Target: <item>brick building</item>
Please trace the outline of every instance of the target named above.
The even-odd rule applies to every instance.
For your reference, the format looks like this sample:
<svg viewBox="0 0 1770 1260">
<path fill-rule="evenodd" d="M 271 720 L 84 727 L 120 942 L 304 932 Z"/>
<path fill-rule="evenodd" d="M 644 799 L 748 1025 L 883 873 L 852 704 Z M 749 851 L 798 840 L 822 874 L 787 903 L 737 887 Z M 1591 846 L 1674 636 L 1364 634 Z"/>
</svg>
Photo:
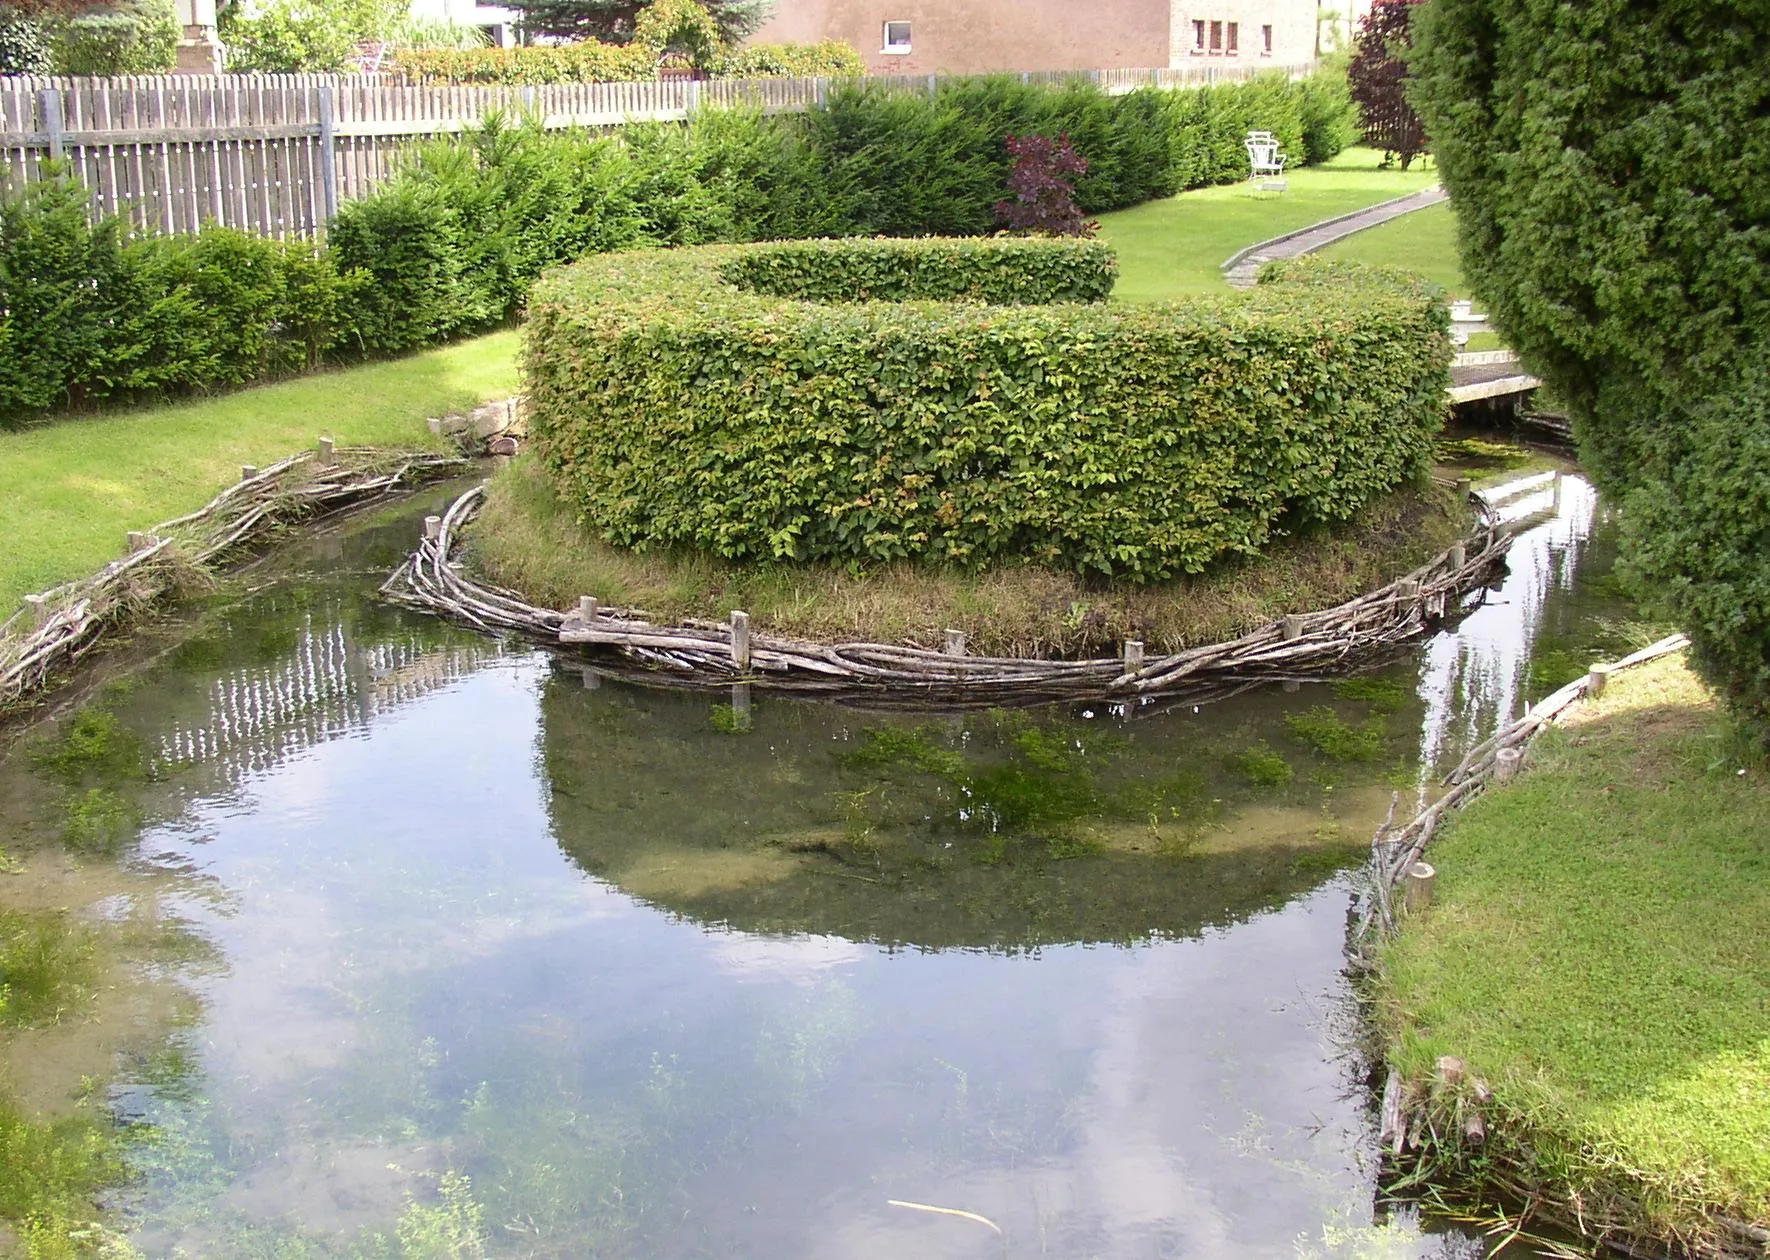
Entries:
<svg viewBox="0 0 1770 1260">
<path fill-rule="evenodd" d="M 1352 0 L 1344 8 L 1324 9 L 1325 0 L 778 0 L 774 13 L 753 39 L 757 42 L 805 42 L 842 38 L 861 50 L 871 73 L 892 74 L 1167 67 L 1195 61 L 1246 64 L 1297 65 L 1316 57 L 1318 23 L 1328 47 L 1353 13 Z"/>
</svg>

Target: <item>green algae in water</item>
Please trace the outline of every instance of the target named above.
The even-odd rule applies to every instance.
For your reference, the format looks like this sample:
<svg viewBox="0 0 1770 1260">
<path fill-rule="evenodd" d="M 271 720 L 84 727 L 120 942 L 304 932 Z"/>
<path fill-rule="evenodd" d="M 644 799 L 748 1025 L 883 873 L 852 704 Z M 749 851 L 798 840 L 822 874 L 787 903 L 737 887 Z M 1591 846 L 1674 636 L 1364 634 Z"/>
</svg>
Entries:
<svg viewBox="0 0 1770 1260">
<path fill-rule="evenodd" d="M 70 1013 L 90 997 L 97 974 L 95 933 L 74 921 L 67 912 L 15 912 L 0 910 L 0 1025 L 27 1026 L 53 1021 Z"/>
<path fill-rule="evenodd" d="M 1335 694 L 1345 700 L 1368 703 L 1377 713 L 1389 714 L 1399 712 L 1413 697 L 1413 691 L 1396 679 L 1372 676 L 1362 676 L 1337 680 L 1333 685 Z"/>
<path fill-rule="evenodd" d="M 1225 758 L 1226 767 L 1252 785 L 1263 787 L 1281 787 L 1289 784 L 1294 776 L 1293 769 L 1283 756 L 1264 741 L 1259 741 L 1244 750 Z"/>
<path fill-rule="evenodd" d="M 141 740 L 125 727 L 109 708 L 95 705 L 81 709 L 56 733 L 40 740 L 31 750 L 31 760 L 39 771 L 64 783 L 78 784 L 94 779 L 113 781 L 145 778 L 145 762 Z"/>
<path fill-rule="evenodd" d="M 710 714 L 710 724 L 713 729 L 724 734 L 733 735 L 749 733 L 754 729 L 753 717 L 748 710 L 740 710 L 731 704 L 722 703 L 713 705 Z"/>
<path fill-rule="evenodd" d="M 69 848 L 85 853 L 111 855 L 119 853 L 135 838 L 142 821 L 141 812 L 132 802 L 109 788 L 91 787 L 82 792 L 69 792 L 60 799 L 63 818 L 62 837 Z"/>
<path fill-rule="evenodd" d="M 1368 763 L 1380 759 L 1383 754 L 1386 738 L 1385 724 L 1380 716 L 1373 716 L 1356 728 L 1329 707 L 1317 706 L 1300 714 L 1287 714 L 1284 719 L 1286 728 L 1294 739 L 1309 746 L 1332 761 Z"/>
</svg>

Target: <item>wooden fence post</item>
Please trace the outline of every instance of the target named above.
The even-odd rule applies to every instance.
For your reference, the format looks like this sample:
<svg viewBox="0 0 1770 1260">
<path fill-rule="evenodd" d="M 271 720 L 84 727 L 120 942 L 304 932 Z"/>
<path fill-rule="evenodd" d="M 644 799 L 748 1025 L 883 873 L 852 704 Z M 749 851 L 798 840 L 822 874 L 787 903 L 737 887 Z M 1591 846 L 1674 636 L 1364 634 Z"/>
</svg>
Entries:
<svg viewBox="0 0 1770 1260">
<path fill-rule="evenodd" d="M 40 100 L 48 142 L 49 157 L 59 160 L 65 156 L 65 121 L 62 90 L 47 87 L 40 92 Z"/>
<path fill-rule="evenodd" d="M 750 621 L 747 612 L 735 609 L 730 615 L 731 639 L 731 658 L 734 665 L 739 671 L 748 671 L 751 662 Z"/>
<path fill-rule="evenodd" d="M 1590 667 L 1587 679 L 1587 697 L 1593 699 L 1597 698 L 1603 695 L 1609 678 L 1613 672 L 1614 666 L 1610 664 L 1595 664 Z"/>
<path fill-rule="evenodd" d="M 578 617 L 586 626 L 597 620 L 599 603 L 597 598 L 589 595 L 581 595 L 578 604 Z"/>
<path fill-rule="evenodd" d="M 966 652 L 966 636 L 963 631 L 954 629 L 947 629 L 944 633 L 943 654 L 951 656 L 964 656 Z"/>
<path fill-rule="evenodd" d="M 318 88 L 319 138 L 319 161 L 322 184 L 322 210 L 328 224 L 338 213 L 336 155 L 335 88 L 328 84 Z"/>
<path fill-rule="evenodd" d="M 1127 639 L 1124 643 L 1123 654 L 1124 674 L 1134 674 L 1144 667 L 1144 644 L 1142 640 L 1134 639 Z"/>
<path fill-rule="evenodd" d="M 1424 909 L 1431 902 L 1435 884 L 1435 870 L 1428 862 L 1416 861 L 1403 877 L 1404 906 L 1408 912 L 1413 913 Z"/>
</svg>

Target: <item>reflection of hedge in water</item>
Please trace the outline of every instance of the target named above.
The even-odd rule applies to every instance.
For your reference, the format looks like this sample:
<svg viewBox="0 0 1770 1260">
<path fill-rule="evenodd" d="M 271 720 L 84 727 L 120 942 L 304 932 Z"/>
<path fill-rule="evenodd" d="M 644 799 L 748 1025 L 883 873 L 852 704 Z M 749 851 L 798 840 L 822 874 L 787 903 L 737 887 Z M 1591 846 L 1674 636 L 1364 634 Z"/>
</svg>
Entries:
<svg viewBox="0 0 1770 1260">
<path fill-rule="evenodd" d="M 800 703 L 759 704 L 752 732 L 737 737 L 714 730 L 709 697 L 611 685 L 587 694 L 570 675 L 556 675 L 543 693 L 543 760 L 554 832 L 564 850 L 587 871 L 646 901 L 694 919 L 752 931 L 830 934 L 897 945 L 1018 949 L 1069 941 L 1129 941 L 1151 934 L 1186 935 L 1278 906 L 1360 858 L 1390 789 L 1361 792 L 1336 770 L 1341 786 L 1328 794 L 1303 773 L 1290 785 L 1256 786 L 1225 762 L 1263 736 L 1294 757 L 1310 762 L 1275 717 L 1250 728 L 1220 710 L 1202 749 L 1178 725 L 1144 724 L 1127 739 L 1110 727 L 1053 714 L 985 713 L 913 722 Z M 1352 799 L 1360 815 L 1337 828 L 1322 806 L 1327 799 Z M 1359 770 L 1373 784 L 1382 767 Z"/>
</svg>

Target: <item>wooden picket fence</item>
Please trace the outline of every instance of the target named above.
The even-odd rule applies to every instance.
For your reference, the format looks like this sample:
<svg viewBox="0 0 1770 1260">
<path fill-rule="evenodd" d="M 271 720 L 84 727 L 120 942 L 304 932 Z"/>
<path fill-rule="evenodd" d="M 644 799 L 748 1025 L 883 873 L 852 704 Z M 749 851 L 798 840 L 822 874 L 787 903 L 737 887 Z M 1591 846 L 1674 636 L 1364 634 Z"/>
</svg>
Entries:
<svg viewBox="0 0 1770 1260">
<path fill-rule="evenodd" d="M 385 75 L 195 75 L 118 78 L 0 76 L 0 175 L 12 186 L 38 176 L 45 158 L 66 160 L 93 194 L 95 212 L 116 213 L 141 231 L 182 234 L 213 223 L 277 238 L 315 238 L 344 201 L 366 195 L 390 177 L 402 148 L 414 139 L 457 133 L 495 112 L 538 116 L 548 128 L 604 128 L 632 121 L 680 121 L 702 108 L 746 106 L 769 112 L 802 111 L 823 100 L 833 81 L 822 77 L 519 86 L 413 85 Z M 1311 66 L 1208 66 L 1079 72 L 1115 94 L 1150 85 L 1174 88 L 1241 79 L 1276 69 L 1301 77 Z M 880 77 L 873 81 L 904 91 L 934 91 L 940 80 L 933 75 Z M 1021 75 L 1026 81 L 1062 81 L 1078 72 L 1039 72 Z"/>
</svg>

